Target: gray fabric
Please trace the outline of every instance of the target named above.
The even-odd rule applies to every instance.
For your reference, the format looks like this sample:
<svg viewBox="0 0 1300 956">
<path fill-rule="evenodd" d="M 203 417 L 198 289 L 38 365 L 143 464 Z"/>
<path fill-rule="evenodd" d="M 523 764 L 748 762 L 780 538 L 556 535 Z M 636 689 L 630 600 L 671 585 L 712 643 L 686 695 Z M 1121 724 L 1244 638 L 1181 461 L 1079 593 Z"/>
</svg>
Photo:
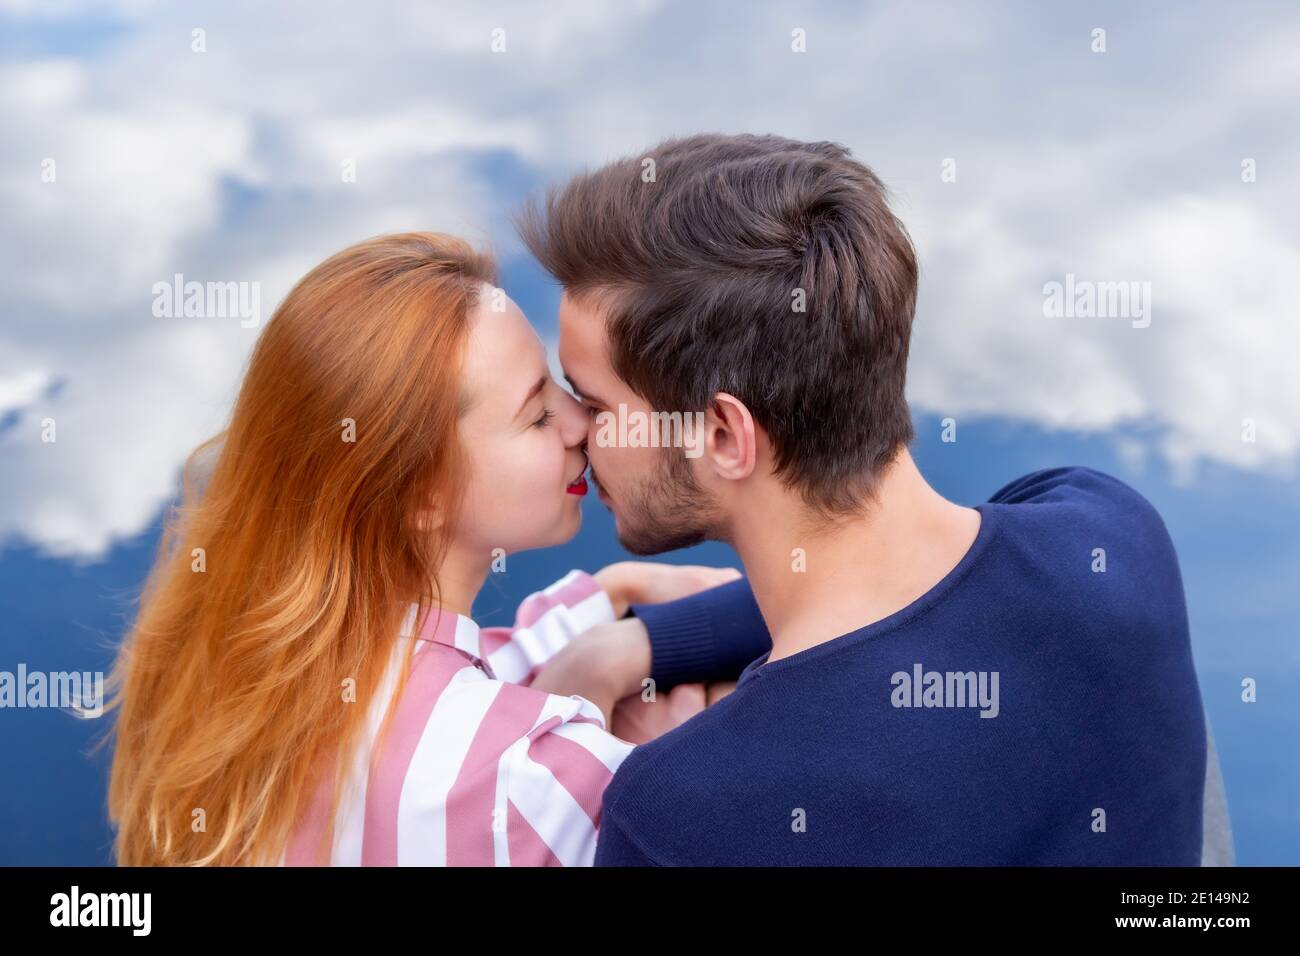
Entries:
<svg viewBox="0 0 1300 956">
<path fill-rule="evenodd" d="M 1207 716 L 1206 722 L 1207 758 L 1203 808 L 1203 833 L 1202 866 L 1235 866 L 1235 856 L 1231 828 L 1225 792 L 1212 732 Z"/>
</svg>

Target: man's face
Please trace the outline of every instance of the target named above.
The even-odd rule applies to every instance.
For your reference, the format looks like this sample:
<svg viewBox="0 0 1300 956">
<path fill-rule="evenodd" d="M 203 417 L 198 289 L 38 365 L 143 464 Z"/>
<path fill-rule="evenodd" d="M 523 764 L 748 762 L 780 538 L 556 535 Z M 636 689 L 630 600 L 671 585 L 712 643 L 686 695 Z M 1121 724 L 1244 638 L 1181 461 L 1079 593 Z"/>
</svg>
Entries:
<svg viewBox="0 0 1300 956">
<path fill-rule="evenodd" d="M 620 378 L 610 364 L 604 312 L 594 305 L 580 304 L 564 294 L 559 308 L 559 354 L 564 373 L 575 394 L 589 410 L 588 448 L 593 482 L 601 500 L 615 516 L 617 535 L 623 547 L 634 554 L 648 555 L 696 544 L 717 537 L 717 503 L 697 482 L 684 448 L 623 446 L 603 440 L 619 429 L 601 428 L 601 412 L 618 417 L 621 403 L 629 419 L 655 411 Z M 707 458 L 698 458 L 702 466 L 706 466 Z"/>
</svg>

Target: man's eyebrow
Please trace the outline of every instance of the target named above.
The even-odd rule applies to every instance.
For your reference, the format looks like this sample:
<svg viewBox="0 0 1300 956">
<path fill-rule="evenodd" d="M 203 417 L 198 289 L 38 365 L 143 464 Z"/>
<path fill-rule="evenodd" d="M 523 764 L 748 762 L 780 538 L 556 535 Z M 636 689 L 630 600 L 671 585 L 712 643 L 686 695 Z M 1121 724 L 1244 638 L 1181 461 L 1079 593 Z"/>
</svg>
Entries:
<svg viewBox="0 0 1300 956">
<path fill-rule="evenodd" d="M 544 375 L 537 380 L 529 390 L 514 417 L 517 418 L 532 399 L 541 392 L 545 385 L 546 380 L 546 376 Z"/>
<path fill-rule="evenodd" d="M 594 404 L 603 405 L 605 404 L 597 397 L 586 391 L 578 385 L 566 371 L 564 377 L 570 388 L 579 398 Z"/>
</svg>

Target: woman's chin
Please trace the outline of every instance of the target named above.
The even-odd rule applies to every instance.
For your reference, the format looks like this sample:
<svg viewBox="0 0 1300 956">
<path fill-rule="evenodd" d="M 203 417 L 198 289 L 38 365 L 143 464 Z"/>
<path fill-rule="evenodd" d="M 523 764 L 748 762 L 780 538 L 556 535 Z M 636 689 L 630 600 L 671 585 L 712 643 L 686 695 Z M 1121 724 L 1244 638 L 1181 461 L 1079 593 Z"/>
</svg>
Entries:
<svg viewBox="0 0 1300 956">
<path fill-rule="evenodd" d="M 503 549 L 509 554 L 513 554 L 563 545 L 573 539 L 581 528 L 581 512 L 564 516 L 544 531 L 538 531 L 526 538 L 515 538 L 510 546 Z"/>
<path fill-rule="evenodd" d="M 556 543 L 564 543 L 569 541 L 576 536 L 581 528 L 582 522 L 582 509 L 579 501 L 578 506 L 571 509 L 569 515 L 566 516 L 565 526 L 561 539 Z"/>
<path fill-rule="evenodd" d="M 559 517 L 552 527 L 544 542 L 533 547 L 550 547 L 564 544 L 572 540 L 577 534 L 581 528 L 582 520 L 582 512 L 580 506 L 576 507 L 567 507 L 564 514 Z"/>
</svg>

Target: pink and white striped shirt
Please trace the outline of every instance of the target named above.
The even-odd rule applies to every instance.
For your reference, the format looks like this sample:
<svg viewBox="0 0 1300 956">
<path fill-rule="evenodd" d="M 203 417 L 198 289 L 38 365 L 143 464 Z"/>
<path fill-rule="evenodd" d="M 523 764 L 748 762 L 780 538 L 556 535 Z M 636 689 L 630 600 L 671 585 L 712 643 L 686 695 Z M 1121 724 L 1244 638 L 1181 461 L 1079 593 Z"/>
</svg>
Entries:
<svg viewBox="0 0 1300 956">
<path fill-rule="evenodd" d="M 580 632 L 614 618 L 611 602 L 589 574 L 573 572 L 521 603 L 512 628 L 482 628 L 465 616 L 433 608 L 419 633 L 414 634 L 416 606 L 409 613 L 398 644 L 399 657 L 412 637 L 416 640 L 408 682 L 385 738 L 377 743 L 375 738 L 395 685 L 396 667 L 391 667 L 371 710 L 362 744 L 354 754 L 336 816 L 328 820 L 333 777 L 329 773 L 279 861 L 281 865 L 313 865 L 315 849 L 330 829 L 330 865 L 528 866 L 593 864 L 603 790 L 633 746 L 608 733 L 600 709 L 582 697 L 553 695 L 528 687 L 540 667 Z"/>
</svg>

